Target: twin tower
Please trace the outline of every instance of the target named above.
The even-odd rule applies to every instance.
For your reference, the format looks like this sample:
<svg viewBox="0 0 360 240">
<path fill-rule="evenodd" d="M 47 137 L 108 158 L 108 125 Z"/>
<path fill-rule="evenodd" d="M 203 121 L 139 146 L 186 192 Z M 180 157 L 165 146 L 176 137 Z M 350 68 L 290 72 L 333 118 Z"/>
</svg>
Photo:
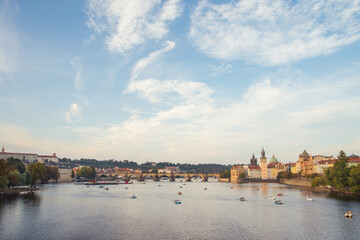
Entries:
<svg viewBox="0 0 360 240">
<path fill-rule="evenodd" d="M 266 159 L 265 154 L 264 148 L 262 148 L 260 160 L 261 176 L 262 179 L 268 179 L 267 157 Z M 252 158 L 250 160 L 250 165 L 255 166 L 257 165 L 257 160 L 253 154 Z"/>
</svg>

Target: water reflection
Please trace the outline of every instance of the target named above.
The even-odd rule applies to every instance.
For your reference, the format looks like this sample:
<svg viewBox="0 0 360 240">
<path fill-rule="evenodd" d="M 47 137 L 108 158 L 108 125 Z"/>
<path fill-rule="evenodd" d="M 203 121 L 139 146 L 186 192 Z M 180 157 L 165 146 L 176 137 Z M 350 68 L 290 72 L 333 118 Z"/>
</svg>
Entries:
<svg viewBox="0 0 360 240">
<path fill-rule="evenodd" d="M 125 185 L 109 186 L 108 192 L 95 186 L 87 187 L 79 185 L 65 184 L 59 184 L 54 188 L 44 185 L 40 191 L 27 195 L 15 196 L 0 200 L 0 225 L 1 239 L 145 239 L 262 239 L 317 239 L 322 238 L 341 239 L 345 236 L 350 239 L 354 236 L 359 235 L 360 231 L 357 227 L 360 223 L 360 203 L 352 198 L 344 200 L 338 195 L 318 192 L 311 192 L 307 189 L 276 184 L 257 183 L 245 184 L 238 184 L 211 182 L 204 183 L 200 181 L 186 182 L 176 179 L 176 183 L 166 180 L 158 182 L 146 181 L 146 185 L 135 181 L 133 185 Z M 283 193 L 283 205 L 275 205 L 269 197 L 278 193 Z M 345 219 L 343 215 L 350 208 L 355 215 L 354 219 Z M 179 198 L 183 201 L 181 205 L 174 205 L 173 200 Z M 306 195 L 314 197 L 314 202 L 305 201 Z M 238 201 L 241 196 L 245 196 L 246 202 Z M 181 186 L 182 196 L 176 195 Z M 138 199 L 130 199 L 130 195 L 136 195 Z"/>
</svg>

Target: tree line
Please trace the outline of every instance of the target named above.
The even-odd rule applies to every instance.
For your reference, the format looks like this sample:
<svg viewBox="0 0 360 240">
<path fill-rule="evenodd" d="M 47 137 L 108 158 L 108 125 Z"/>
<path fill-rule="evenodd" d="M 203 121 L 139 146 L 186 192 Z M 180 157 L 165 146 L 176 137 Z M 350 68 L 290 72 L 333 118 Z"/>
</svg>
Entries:
<svg viewBox="0 0 360 240">
<path fill-rule="evenodd" d="M 11 157 L 6 160 L 0 158 L 0 190 L 9 187 L 34 185 L 36 181 L 40 180 L 43 183 L 47 183 L 50 179 L 54 179 L 56 183 L 60 176 L 60 174 L 57 167 L 53 166 L 46 166 L 43 164 L 38 162 L 36 163 L 32 163 L 26 168 L 22 161 L 16 158 Z"/>
<path fill-rule="evenodd" d="M 335 160 L 334 166 L 329 168 L 325 169 L 324 176 L 319 177 L 315 177 L 312 183 L 312 187 L 320 186 L 324 186 L 329 185 L 335 190 L 347 192 L 360 193 L 360 165 L 348 167 L 347 162 L 349 158 L 344 151 L 340 151 L 337 162 Z"/>
<path fill-rule="evenodd" d="M 177 163 L 177 164 L 169 162 L 159 162 L 154 165 L 149 162 L 139 164 L 135 162 L 127 160 L 121 161 L 110 159 L 112 160 L 106 160 L 86 159 L 82 158 L 79 160 L 72 160 L 68 158 L 61 158 L 58 162 L 67 163 L 73 168 L 80 165 L 85 166 L 92 166 L 96 168 L 101 168 L 105 169 L 108 168 L 112 169 L 116 167 L 120 168 L 139 169 L 146 171 L 156 171 L 153 169 L 162 169 L 168 166 L 179 167 L 183 171 L 190 172 L 195 172 L 200 173 L 207 172 L 211 173 L 216 172 L 221 172 L 231 168 L 231 165 L 215 164 L 186 164 Z"/>
</svg>

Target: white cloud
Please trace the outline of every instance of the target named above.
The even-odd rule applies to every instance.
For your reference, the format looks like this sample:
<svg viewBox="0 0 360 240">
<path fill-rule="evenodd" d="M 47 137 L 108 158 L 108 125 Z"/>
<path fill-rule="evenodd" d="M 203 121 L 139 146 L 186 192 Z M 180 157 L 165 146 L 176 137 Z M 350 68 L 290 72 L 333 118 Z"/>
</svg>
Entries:
<svg viewBox="0 0 360 240">
<path fill-rule="evenodd" d="M 360 37 L 360 1 L 300 1 L 294 2 L 282 0 L 273 1 L 253 0 L 242 0 L 225 4 L 213 4 L 204 0 L 199 3 L 191 17 L 191 29 L 189 35 L 194 44 L 203 52 L 215 58 L 230 60 L 238 59 L 265 66 L 283 65 L 307 58 L 329 54 L 335 51 L 340 47 L 357 41 Z"/>
<path fill-rule="evenodd" d="M 107 37 L 106 43 L 110 51 L 119 52 L 123 54 L 128 50 L 148 40 L 155 39 L 160 39 L 166 35 L 168 31 L 168 24 L 173 21 L 182 14 L 181 0 L 169 0 L 165 1 L 157 0 L 136 0 L 128 1 L 102 0 L 104 1 L 89 0 L 87 9 L 89 18 L 87 23 L 89 27 L 98 34 L 104 32 L 110 34 Z"/>
<path fill-rule="evenodd" d="M 82 88 L 83 83 L 82 72 L 82 67 L 80 63 L 79 62 L 79 57 L 73 58 L 70 62 L 75 70 L 76 73 L 75 78 L 74 84 L 76 89 L 78 90 Z"/>
<path fill-rule="evenodd" d="M 69 123 L 72 123 L 74 119 L 79 119 L 81 116 L 81 110 L 78 104 L 76 103 L 72 103 L 70 106 L 69 110 L 65 113 L 65 121 Z"/>
</svg>

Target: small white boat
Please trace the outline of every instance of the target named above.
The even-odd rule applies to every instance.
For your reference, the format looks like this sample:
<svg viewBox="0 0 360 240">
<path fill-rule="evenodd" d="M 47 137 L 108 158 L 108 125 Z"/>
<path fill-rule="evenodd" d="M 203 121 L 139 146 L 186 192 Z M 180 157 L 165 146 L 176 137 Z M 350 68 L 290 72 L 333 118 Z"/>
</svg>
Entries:
<svg viewBox="0 0 360 240">
<path fill-rule="evenodd" d="M 270 196 L 270 200 L 275 200 L 275 197 L 274 196 Z"/>
<path fill-rule="evenodd" d="M 306 200 L 309 201 L 313 201 L 313 199 L 308 197 L 310 196 L 308 195 L 307 194 Z"/>
</svg>

